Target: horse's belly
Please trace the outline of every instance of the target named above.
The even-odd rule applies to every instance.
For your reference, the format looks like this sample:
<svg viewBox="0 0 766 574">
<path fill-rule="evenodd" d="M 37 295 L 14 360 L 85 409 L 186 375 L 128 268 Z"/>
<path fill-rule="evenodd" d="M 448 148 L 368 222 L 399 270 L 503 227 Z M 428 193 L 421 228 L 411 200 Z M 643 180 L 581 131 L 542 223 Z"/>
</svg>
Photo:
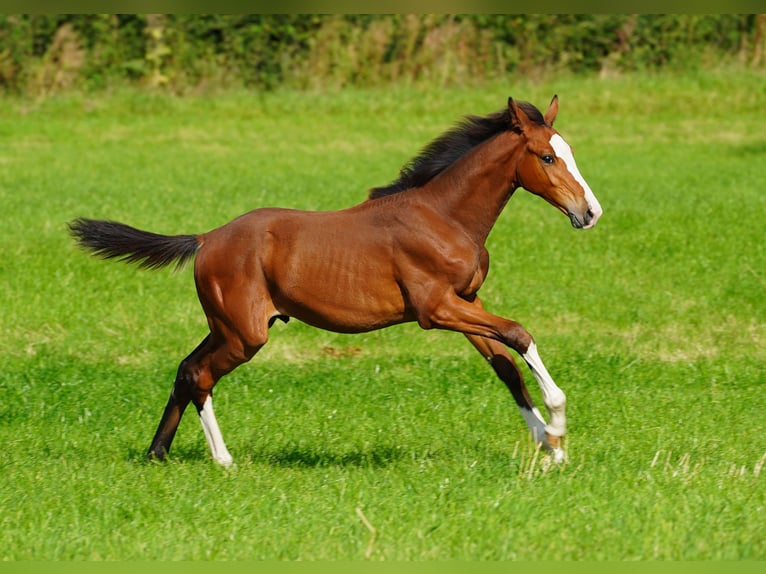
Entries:
<svg viewBox="0 0 766 574">
<path fill-rule="evenodd" d="M 274 294 L 273 300 L 277 309 L 281 312 L 313 326 L 327 330 L 346 333 L 355 333 L 371 331 L 410 320 L 401 293 L 395 283 L 388 289 L 383 289 L 380 284 L 371 284 L 351 286 L 325 282 L 306 284 Z"/>
</svg>

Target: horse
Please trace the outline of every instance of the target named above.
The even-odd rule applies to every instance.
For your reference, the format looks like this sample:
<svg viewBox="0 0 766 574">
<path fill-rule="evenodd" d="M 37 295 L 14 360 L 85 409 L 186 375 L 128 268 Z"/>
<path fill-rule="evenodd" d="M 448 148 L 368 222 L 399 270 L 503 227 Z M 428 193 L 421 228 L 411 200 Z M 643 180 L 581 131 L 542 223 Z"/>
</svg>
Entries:
<svg viewBox="0 0 766 574">
<path fill-rule="evenodd" d="M 398 178 L 388 185 L 371 189 L 363 202 L 342 210 L 313 212 L 282 208 L 258 208 L 204 234 L 168 236 L 139 230 L 118 222 L 78 218 L 68 223 L 69 232 L 80 247 L 99 258 L 124 260 L 149 270 L 194 260 L 194 276 L 198 296 L 209 326 L 209 334 L 179 365 L 173 387 L 147 454 L 148 459 L 165 460 L 184 412 L 190 402 L 195 406 L 213 459 L 225 467 L 234 461 L 226 446 L 213 409 L 213 388 L 222 377 L 250 359 L 267 343 L 273 323 L 293 318 L 318 328 L 341 333 L 367 332 L 406 322 L 416 322 L 422 328 L 461 332 L 487 361 L 511 393 L 535 441 L 558 462 L 565 460 L 566 396 L 547 371 L 531 334 L 518 322 L 488 313 L 477 293 L 488 275 L 489 255 L 484 242 L 515 189 L 522 188 L 544 199 L 566 215 L 575 229 L 592 229 L 602 214 L 602 208 L 576 166 L 571 148 L 553 126 L 558 110 L 558 96 L 554 96 L 544 115 L 532 104 L 509 98 L 505 108 L 485 116 L 468 115 L 426 146 L 400 170 Z M 530 396 L 510 348 L 524 360 L 538 383 L 550 420 L 547 424 Z"/>
</svg>

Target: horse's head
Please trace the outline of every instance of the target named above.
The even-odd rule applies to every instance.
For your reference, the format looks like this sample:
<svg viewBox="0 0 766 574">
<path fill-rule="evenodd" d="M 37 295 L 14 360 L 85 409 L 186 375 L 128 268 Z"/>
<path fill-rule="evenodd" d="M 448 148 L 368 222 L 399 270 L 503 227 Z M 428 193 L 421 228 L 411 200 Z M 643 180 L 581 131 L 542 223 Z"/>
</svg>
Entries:
<svg viewBox="0 0 766 574">
<path fill-rule="evenodd" d="M 517 168 L 517 180 L 520 185 L 536 195 L 540 196 L 567 215 L 575 228 L 587 229 L 593 227 L 602 214 L 602 209 L 587 183 L 579 172 L 570 147 L 556 130 L 552 127 L 558 112 L 558 99 L 555 95 L 543 118 L 531 116 L 510 97 L 508 103 L 512 129 L 524 137 L 525 147 Z"/>
</svg>

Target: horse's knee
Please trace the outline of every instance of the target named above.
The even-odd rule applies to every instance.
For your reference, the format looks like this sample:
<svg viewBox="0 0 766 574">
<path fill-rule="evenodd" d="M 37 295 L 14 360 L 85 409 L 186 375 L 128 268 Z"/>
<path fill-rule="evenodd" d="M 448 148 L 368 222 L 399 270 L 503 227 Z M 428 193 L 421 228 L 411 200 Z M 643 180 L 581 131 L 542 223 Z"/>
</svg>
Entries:
<svg viewBox="0 0 766 574">
<path fill-rule="evenodd" d="M 505 334 L 506 340 L 506 344 L 517 352 L 522 355 L 525 354 L 534 340 L 530 333 L 520 324 L 513 321 L 510 327 Z"/>
</svg>

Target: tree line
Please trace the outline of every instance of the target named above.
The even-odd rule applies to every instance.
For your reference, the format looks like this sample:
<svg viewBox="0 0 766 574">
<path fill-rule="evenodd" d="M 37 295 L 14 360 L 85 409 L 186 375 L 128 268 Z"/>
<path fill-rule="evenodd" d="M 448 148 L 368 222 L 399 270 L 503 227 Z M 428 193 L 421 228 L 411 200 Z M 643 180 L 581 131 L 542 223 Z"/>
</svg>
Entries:
<svg viewBox="0 0 766 574">
<path fill-rule="evenodd" d="M 44 94 L 70 89 L 94 90 L 124 84 L 159 87 L 180 93 L 208 88 L 247 87 L 268 90 L 283 86 L 302 89 L 426 82 L 442 84 L 474 83 L 514 73 L 534 78 L 552 73 L 611 74 L 667 68 L 685 69 L 737 62 L 744 66 L 765 66 L 764 14 L 614 14 L 518 15 L 508 14 L 424 15 L 208 14 L 59 14 L 55 15 L 0 15 L 0 89 L 7 93 Z"/>
</svg>

